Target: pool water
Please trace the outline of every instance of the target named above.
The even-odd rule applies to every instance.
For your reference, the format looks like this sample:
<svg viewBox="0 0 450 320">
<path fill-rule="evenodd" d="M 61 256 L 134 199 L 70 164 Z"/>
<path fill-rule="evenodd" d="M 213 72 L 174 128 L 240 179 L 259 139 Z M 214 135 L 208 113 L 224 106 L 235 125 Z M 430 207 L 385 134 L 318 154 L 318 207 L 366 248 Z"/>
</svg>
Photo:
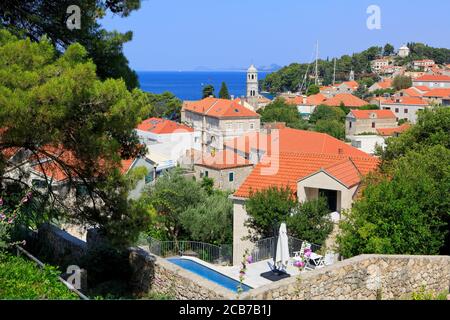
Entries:
<svg viewBox="0 0 450 320">
<path fill-rule="evenodd" d="M 218 272 L 214 270 L 196 262 L 188 259 L 178 258 L 170 258 L 167 260 L 173 263 L 182 268 L 192 272 L 217 284 L 230 290 L 237 293 L 238 286 L 240 285 L 240 282 Z M 241 288 L 245 291 L 249 291 L 253 288 L 243 284 Z"/>
</svg>

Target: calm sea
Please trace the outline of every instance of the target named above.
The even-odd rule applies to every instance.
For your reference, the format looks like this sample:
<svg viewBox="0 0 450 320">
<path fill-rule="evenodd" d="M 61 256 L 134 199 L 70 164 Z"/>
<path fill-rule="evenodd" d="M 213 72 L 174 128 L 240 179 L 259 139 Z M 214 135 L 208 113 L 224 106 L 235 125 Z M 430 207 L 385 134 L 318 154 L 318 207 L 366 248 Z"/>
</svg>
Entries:
<svg viewBox="0 0 450 320">
<path fill-rule="evenodd" d="M 210 83 L 214 86 L 216 96 L 219 93 L 222 81 L 226 82 L 230 95 L 237 97 L 246 96 L 246 72 L 138 72 L 141 89 L 145 91 L 158 94 L 166 91 L 170 91 L 182 100 L 198 100 L 202 98 L 202 87 Z M 262 79 L 267 75 L 267 72 L 259 72 L 259 78 Z"/>
</svg>

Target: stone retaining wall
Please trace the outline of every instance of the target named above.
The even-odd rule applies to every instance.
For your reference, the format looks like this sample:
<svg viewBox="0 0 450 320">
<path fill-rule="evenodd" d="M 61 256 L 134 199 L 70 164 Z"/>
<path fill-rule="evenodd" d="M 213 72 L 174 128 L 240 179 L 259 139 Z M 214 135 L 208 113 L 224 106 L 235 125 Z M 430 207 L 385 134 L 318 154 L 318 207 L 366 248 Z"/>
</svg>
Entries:
<svg viewBox="0 0 450 320">
<path fill-rule="evenodd" d="M 302 273 L 300 277 L 293 277 L 243 293 L 240 298 L 245 300 L 260 299 L 300 300 L 307 299 L 398 299 L 407 298 L 414 292 L 424 289 L 438 293 L 449 290 L 450 284 L 450 256 L 413 256 L 391 255 L 361 255 L 318 270 Z M 204 278 L 177 266 L 162 258 L 154 256 L 142 248 L 129 248 L 128 262 L 132 271 L 130 283 L 137 295 L 144 294 L 150 291 L 167 295 L 175 299 L 192 300 L 223 299 L 238 299 L 236 294 Z M 91 245 L 100 241 L 94 236 L 88 237 L 88 243 L 82 241 L 51 225 L 47 225 L 39 229 L 37 236 L 41 244 L 45 244 L 44 248 L 46 253 L 60 265 L 65 264 L 76 264 L 87 251 L 91 239 Z"/>
<path fill-rule="evenodd" d="M 155 263 L 154 276 L 151 290 L 155 292 L 167 295 L 178 300 L 215 300 L 236 299 L 238 295 L 206 279 L 177 266 L 164 259 L 155 256 Z"/>
<path fill-rule="evenodd" d="M 318 270 L 304 273 L 298 278 L 294 277 L 252 290 L 242 296 L 242 299 L 306 300 L 345 299 L 370 300 L 381 299 L 408 299 L 412 293 L 423 289 L 439 293 L 444 291 L 448 292 L 450 284 L 450 256 L 431 256 L 361 255 Z"/>
<path fill-rule="evenodd" d="M 34 237 L 36 238 L 37 243 L 33 244 L 38 247 L 36 254 L 41 258 L 43 258 L 50 263 L 59 265 L 65 268 L 70 265 L 79 265 L 81 258 L 87 253 L 87 243 L 75 237 L 51 224 L 43 224 L 39 229 Z"/>
</svg>

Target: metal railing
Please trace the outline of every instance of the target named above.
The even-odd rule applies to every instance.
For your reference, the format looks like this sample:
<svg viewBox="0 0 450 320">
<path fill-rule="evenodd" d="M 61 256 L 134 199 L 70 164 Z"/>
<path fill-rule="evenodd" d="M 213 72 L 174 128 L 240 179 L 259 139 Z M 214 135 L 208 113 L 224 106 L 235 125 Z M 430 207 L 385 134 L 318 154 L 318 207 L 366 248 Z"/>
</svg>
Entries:
<svg viewBox="0 0 450 320">
<path fill-rule="evenodd" d="M 147 239 L 149 252 L 158 256 L 165 258 L 180 256 L 192 256 L 213 264 L 232 264 L 233 258 L 233 245 L 221 245 L 219 246 L 202 242 L 190 241 L 161 241 L 150 237 Z M 277 243 L 277 237 L 271 237 L 254 242 L 254 246 L 251 254 L 254 262 L 262 261 L 273 258 Z M 295 252 L 300 251 L 304 241 L 291 236 L 288 236 L 288 241 L 290 256 Z M 307 243 L 311 244 L 311 250 L 315 252 L 319 251 L 322 246 L 308 242 Z"/>
<path fill-rule="evenodd" d="M 273 258 L 277 244 L 277 237 L 271 237 L 254 242 L 254 248 L 251 253 L 253 262 L 261 261 Z M 300 251 L 303 243 L 304 242 L 311 244 L 311 251 L 315 252 L 319 251 L 322 246 L 304 241 L 288 235 L 288 239 L 289 251 L 290 255 L 293 255 L 294 252 Z"/>
<path fill-rule="evenodd" d="M 162 241 L 149 237 L 148 240 L 149 250 L 151 253 L 164 258 L 184 255 L 185 256 L 191 256 L 196 257 L 204 261 L 215 264 L 230 264 L 232 261 L 232 245 L 223 245 L 219 246 L 202 242 L 190 241 Z"/>
</svg>

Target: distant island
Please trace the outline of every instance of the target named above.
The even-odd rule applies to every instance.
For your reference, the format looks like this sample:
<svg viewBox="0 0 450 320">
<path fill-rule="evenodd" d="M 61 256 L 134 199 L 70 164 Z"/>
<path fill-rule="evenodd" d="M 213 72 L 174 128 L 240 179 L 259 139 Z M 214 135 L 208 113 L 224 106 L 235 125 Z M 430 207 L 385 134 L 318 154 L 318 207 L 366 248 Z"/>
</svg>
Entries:
<svg viewBox="0 0 450 320">
<path fill-rule="evenodd" d="M 205 72 L 210 72 L 227 71 L 242 72 L 246 72 L 248 67 L 234 67 L 222 68 L 218 68 L 203 66 L 198 66 L 192 71 Z M 281 69 L 283 67 L 282 66 L 275 64 L 271 64 L 268 66 L 256 66 L 257 70 L 261 72 L 275 72 Z"/>
</svg>

